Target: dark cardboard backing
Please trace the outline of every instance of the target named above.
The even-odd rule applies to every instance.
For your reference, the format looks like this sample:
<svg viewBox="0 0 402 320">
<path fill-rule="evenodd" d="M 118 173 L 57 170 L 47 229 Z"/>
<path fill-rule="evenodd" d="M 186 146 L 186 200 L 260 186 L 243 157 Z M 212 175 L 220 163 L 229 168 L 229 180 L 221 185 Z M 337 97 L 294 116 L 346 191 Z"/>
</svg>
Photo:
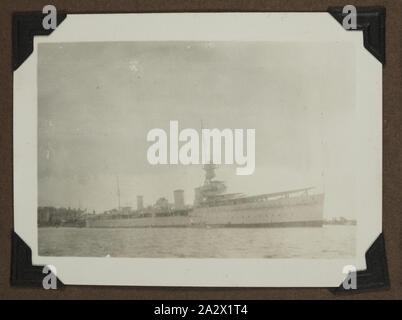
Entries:
<svg viewBox="0 0 402 320">
<path fill-rule="evenodd" d="M 357 0 L 352 4 L 361 5 L 385 5 L 387 9 L 387 24 L 393 27 L 386 33 L 387 43 L 387 64 L 393 67 L 384 69 L 384 220 L 384 230 L 387 235 L 387 251 L 390 255 L 389 261 L 390 275 L 393 285 L 390 290 L 364 293 L 357 295 L 348 295 L 339 297 L 376 298 L 394 298 L 401 293 L 401 281 L 400 268 L 402 263 L 401 246 L 401 229 L 402 221 L 400 211 L 401 206 L 400 191 L 402 177 L 399 165 L 402 159 L 398 151 L 402 146 L 398 128 L 401 124 L 401 113 L 397 105 L 400 99 L 399 89 L 402 85 L 400 70 L 401 65 L 400 26 L 401 5 L 397 2 L 382 0 L 377 1 Z M 130 287 L 132 288 L 68 286 L 62 291 L 57 290 L 49 291 L 26 288 L 22 290 L 5 285 L 0 296 L 10 298 L 91 298 L 95 299 L 110 298 L 134 298 L 153 299 L 157 298 L 230 299 L 238 299 L 309 298 L 314 299 L 335 297 L 324 288 L 300 288 L 296 289 L 286 288 L 162 288 Z M 1 80 L 2 95 L 0 97 L 1 112 L 0 117 L 0 126 L 2 130 L 2 138 L 0 142 L 3 151 L 1 158 L 2 162 L 0 192 L 4 195 L 3 210 L 0 220 L 2 250 L 0 252 L 0 275 L 1 283 L 9 283 L 11 250 L 9 234 L 12 227 L 12 124 L 12 105 L 11 16 L 13 11 L 31 11 L 41 9 L 37 4 L 31 4 L 18 0 L 5 0 L 2 4 L 3 8 L 0 21 L 3 32 L 4 47 L 1 52 L 0 67 L 3 76 Z M 114 5 L 111 0 L 107 6 L 93 3 L 76 3 L 67 0 L 62 2 L 57 0 L 53 2 L 58 9 L 74 13 L 90 12 L 94 13 L 121 12 L 174 12 L 191 11 L 195 12 L 214 11 L 326 11 L 329 6 L 348 5 L 337 1 L 312 1 L 304 0 L 283 2 L 274 0 L 268 4 L 251 0 L 246 3 L 237 1 L 227 4 L 217 1 L 190 3 L 183 1 L 172 3 L 163 3 L 153 0 L 140 4 L 124 0 Z"/>
</svg>

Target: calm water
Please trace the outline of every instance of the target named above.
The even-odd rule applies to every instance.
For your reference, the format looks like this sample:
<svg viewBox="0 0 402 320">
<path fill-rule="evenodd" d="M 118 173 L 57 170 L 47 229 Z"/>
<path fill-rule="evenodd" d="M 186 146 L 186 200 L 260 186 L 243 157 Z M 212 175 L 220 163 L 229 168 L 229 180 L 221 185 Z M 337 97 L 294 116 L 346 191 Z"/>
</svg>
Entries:
<svg viewBox="0 0 402 320">
<path fill-rule="evenodd" d="M 103 229 L 91 228 L 39 228 L 39 255 L 62 256 L 76 256 L 99 257 L 109 255 L 113 257 L 160 257 L 182 258 L 186 257 L 205 258 L 342 258 L 355 256 L 355 226 L 326 226 L 321 228 L 210 228 L 150 228 L 142 229 L 118 228 L 114 229 L 108 228 Z"/>
</svg>

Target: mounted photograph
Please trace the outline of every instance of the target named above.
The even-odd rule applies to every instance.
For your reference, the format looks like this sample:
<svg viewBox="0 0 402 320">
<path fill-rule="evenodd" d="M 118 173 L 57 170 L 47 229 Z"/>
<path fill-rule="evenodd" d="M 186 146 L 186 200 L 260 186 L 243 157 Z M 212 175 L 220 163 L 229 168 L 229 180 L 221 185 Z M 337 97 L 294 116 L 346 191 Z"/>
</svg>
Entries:
<svg viewBox="0 0 402 320">
<path fill-rule="evenodd" d="M 15 231 L 31 249 L 33 265 L 52 265 L 63 284 L 210 286 L 318 286 L 339 287 L 346 275 L 345 266 L 360 270 L 366 267 L 365 253 L 381 232 L 381 63 L 363 47 L 362 32 L 348 32 L 328 13 L 262 13 L 185 13 L 181 14 L 137 14 L 69 15 L 50 35 L 34 37 L 34 51 L 14 73 L 15 193 Z"/>
</svg>

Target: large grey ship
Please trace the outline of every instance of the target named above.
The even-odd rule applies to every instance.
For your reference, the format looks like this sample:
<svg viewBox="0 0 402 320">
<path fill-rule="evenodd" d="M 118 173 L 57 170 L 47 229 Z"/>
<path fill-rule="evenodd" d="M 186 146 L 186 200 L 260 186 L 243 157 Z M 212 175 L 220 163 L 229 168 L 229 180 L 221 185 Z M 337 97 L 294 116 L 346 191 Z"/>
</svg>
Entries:
<svg viewBox="0 0 402 320">
<path fill-rule="evenodd" d="M 153 206 L 143 207 L 143 196 L 137 196 L 137 210 L 132 210 L 128 207 L 115 209 L 105 213 L 86 218 L 86 227 L 136 228 L 159 227 L 321 227 L 323 223 L 323 212 L 324 194 L 311 194 L 311 188 L 307 188 L 250 196 L 239 193 L 225 193 L 227 188 L 224 182 L 215 179 L 215 173 L 216 165 L 208 164 L 203 167 L 205 171 L 205 179 L 202 186 L 195 188 L 195 198 L 192 206 L 186 206 L 184 200 L 184 190 L 174 190 L 174 204 L 170 204 L 166 198 L 160 198 Z"/>
</svg>

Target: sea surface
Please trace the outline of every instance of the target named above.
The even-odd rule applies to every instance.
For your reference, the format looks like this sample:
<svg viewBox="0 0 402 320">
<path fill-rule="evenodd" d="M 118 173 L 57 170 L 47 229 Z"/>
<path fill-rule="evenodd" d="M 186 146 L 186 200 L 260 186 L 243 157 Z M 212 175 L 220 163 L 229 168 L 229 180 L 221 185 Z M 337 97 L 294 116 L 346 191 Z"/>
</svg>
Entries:
<svg viewBox="0 0 402 320">
<path fill-rule="evenodd" d="M 356 239 L 356 226 L 340 226 L 333 225 L 320 228 L 169 228 L 69 228 L 59 227 L 39 228 L 39 256 L 103 257 L 108 255 L 112 257 L 182 258 L 316 258 L 335 259 L 353 257 L 355 253 Z"/>
</svg>

